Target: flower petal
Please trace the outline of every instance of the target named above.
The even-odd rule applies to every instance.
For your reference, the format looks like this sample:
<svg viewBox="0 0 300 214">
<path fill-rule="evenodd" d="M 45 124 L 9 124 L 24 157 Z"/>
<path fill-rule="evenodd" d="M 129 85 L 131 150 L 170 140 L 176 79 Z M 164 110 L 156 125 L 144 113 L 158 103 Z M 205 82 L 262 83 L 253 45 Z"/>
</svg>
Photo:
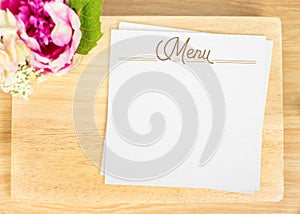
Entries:
<svg viewBox="0 0 300 214">
<path fill-rule="evenodd" d="M 22 23 L 21 18 L 20 20 L 19 18 L 17 23 L 19 28 L 19 35 L 20 37 L 31 50 L 32 48 L 32 50 L 40 52 L 41 51 L 39 43 L 33 38 L 28 36 L 28 34 L 26 32 L 25 26 L 23 22 Z"/>
<path fill-rule="evenodd" d="M 51 33 L 51 36 L 54 43 L 58 46 L 64 46 L 64 45 L 69 43 L 72 37 L 72 29 L 66 18 L 61 18 L 61 14 L 65 14 L 67 6 L 60 2 L 47 2 L 44 7 L 52 19 L 55 24 L 55 26 Z"/>
<path fill-rule="evenodd" d="M 17 60 L 16 42 L 14 38 L 8 38 L 8 40 L 7 38 L 5 42 L 4 40 L 4 43 L 6 47 L 6 52 L 7 52 L 9 56 L 11 61 L 14 62 Z"/>
<path fill-rule="evenodd" d="M 53 43 L 57 45 L 58 46 L 64 46 L 64 45 L 69 43 L 72 37 L 72 30 L 69 25 L 68 25 L 62 21 L 57 23 L 56 24 L 54 28 L 51 33 L 51 37 L 53 41 Z"/>
<path fill-rule="evenodd" d="M 10 11 L 11 10 L 7 9 L 7 18 L 10 25 L 16 26 L 16 20 L 14 16 Z"/>
<path fill-rule="evenodd" d="M 5 11 L 1 10 L 0 11 L 0 27 L 2 27 L 6 26 L 6 16 Z"/>
<path fill-rule="evenodd" d="M 60 54 L 60 56 L 56 59 L 52 61 L 52 62 L 48 64 L 53 67 L 61 67 L 63 65 L 70 63 L 73 57 L 74 56 L 70 53 L 70 49 L 68 49 L 70 48 L 66 49 L 64 53 Z"/>
<path fill-rule="evenodd" d="M 72 27 L 74 30 L 72 42 L 71 48 L 71 52 L 75 54 L 76 51 L 80 43 L 80 41 L 82 37 L 82 33 L 80 29 L 80 20 L 78 16 L 73 12 L 69 13 L 68 14 Z"/>
</svg>

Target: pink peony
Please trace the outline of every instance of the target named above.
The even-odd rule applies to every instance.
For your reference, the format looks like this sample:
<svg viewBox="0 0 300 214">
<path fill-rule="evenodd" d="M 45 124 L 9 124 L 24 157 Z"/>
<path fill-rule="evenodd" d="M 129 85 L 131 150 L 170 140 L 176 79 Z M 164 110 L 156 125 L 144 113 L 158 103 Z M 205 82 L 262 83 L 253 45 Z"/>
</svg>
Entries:
<svg viewBox="0 0 300 214">
<path fill-rule="evenodd" d="M 4 1 L 0 1 L 1 4 L 0 5 L 2 10 L 9 9 L 13 14 L 17 14 L 19 11 L 19 6 L 20 2 L 19 1 L 11 0 L 2 0 Z"/>
<path fill-rule="evenodd" d="M 67 73 L 70 69 L 72 65 L 74 55 L 77 49 L 81 39 L 80 22 L 79 18 L 73 10 L 62 1 L 28 0 L 4 0 L 1 4 L 1 9 L 5 9 L 7 8 L 12 11 L 19 21 L 19 36 L 32 51 L 33 55 L 30 65 L 36 69 L 44 71 L 45 73 L 49 72 L 59 74 L 59 75 Z"/>
</svg>

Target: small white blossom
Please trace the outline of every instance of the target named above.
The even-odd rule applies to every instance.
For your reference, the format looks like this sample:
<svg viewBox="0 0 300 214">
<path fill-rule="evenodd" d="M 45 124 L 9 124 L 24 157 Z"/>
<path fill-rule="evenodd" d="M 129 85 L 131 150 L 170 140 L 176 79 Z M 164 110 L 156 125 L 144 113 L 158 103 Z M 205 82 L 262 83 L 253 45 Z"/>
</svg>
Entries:
<svg viewBox="0 0 300 214">
<path fill-rule="evenodd" d="M 41 71 L 37 71 L 36 74 L 36 80 L 38 84 L 45 82 L 47 79 L 47 75 L 45 75 L 41 74 Z"/>
<path fill-rule="evenodd" d="M 36 77 L 35 70 L 29 66 L 27 65 L 20 65 L 18 71 L 13 74 L 7 77 L 4 81 L 0 83 L 0 86 L 3 91 L 7 93 L 11 93 L 14 97 L 15 96 L 21 97 L 27 100 L 29 97 L 33 92 L 33 88 L 31 82 L 31 78 Z"/>
</svg>

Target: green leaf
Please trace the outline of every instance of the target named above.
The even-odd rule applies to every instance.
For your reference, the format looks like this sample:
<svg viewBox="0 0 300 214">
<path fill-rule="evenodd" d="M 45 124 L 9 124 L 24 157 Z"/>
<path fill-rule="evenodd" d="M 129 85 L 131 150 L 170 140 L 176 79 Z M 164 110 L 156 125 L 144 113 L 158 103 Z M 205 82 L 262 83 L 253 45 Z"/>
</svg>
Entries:
<svg viewBox="0 0 300 214">
<path fill-rule="evenodd" d="M 80 54 L 85 55 L 89 53 L 89 51 L 97 45 L 97 41 L 102 37 L 101 27 L 100 16 L 102 12 L 102 8 L 103 0 L 70 0 L 70 5 L 73 10 L 79 15 L 81 24 L 80 29 L 82 33 L 82 37 L 78 48 L 76 52 Z"/>
</svg>

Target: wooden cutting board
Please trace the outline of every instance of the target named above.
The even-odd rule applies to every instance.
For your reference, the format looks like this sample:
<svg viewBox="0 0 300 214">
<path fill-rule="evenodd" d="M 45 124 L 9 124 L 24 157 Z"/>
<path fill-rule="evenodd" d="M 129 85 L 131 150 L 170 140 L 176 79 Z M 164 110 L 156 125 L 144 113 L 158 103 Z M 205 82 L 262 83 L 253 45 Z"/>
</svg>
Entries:
<svg viewBox="0 0 300 214">
<path fill-rule="evenodd" d="M 282 85 L 282 70 L 281 27 L 280 20 L 276 18 L 258 17 L 153 17 L 109 17 L 101 17 L 104 35 L 97 47 L 89 55 L 84 57 L 80 65 L 71 73 L 60 78 L 51 78 L 44 84 L 36 85 L 34 93 L 29 102 L 18 98 L 13 98 L 12 121 L 12 151 L 11 194 L 14 199 L 44 202 L 80 202 L 93 204 L 142 203 L 187 203 L 210 202 L 240 202 L 273 201 L 281 200 L 283 193 L 283 120 Z M 72 108 L 74 91 L 76 84 L 81 72 L 92 58 L 100 51 L 108 47 L 110 39 L 110 30 L 118 28 L 119 21 L 124 21 L 201 31 L 220 33 L 264 35 L 269 39 L 274 41 L 271 71 L 268 92 L 263 134 L 262 162 L 261 175 L 261 189 L 253 195 L 233 193 L 203 189 L 194 189 L 155 187 L 139 187 L 115 185 L 104 185 L 104 177 L 99 175 L 99 171 L 84 155 L 74 133 Z M 103 137 L 105 132 L 107 93 L 107 81 L 102 87 L 96 99 L 97 122 L 100 133 Z M 108 72 L 108 63 L 89 64 L 90 68 Z"/>
</svg>

